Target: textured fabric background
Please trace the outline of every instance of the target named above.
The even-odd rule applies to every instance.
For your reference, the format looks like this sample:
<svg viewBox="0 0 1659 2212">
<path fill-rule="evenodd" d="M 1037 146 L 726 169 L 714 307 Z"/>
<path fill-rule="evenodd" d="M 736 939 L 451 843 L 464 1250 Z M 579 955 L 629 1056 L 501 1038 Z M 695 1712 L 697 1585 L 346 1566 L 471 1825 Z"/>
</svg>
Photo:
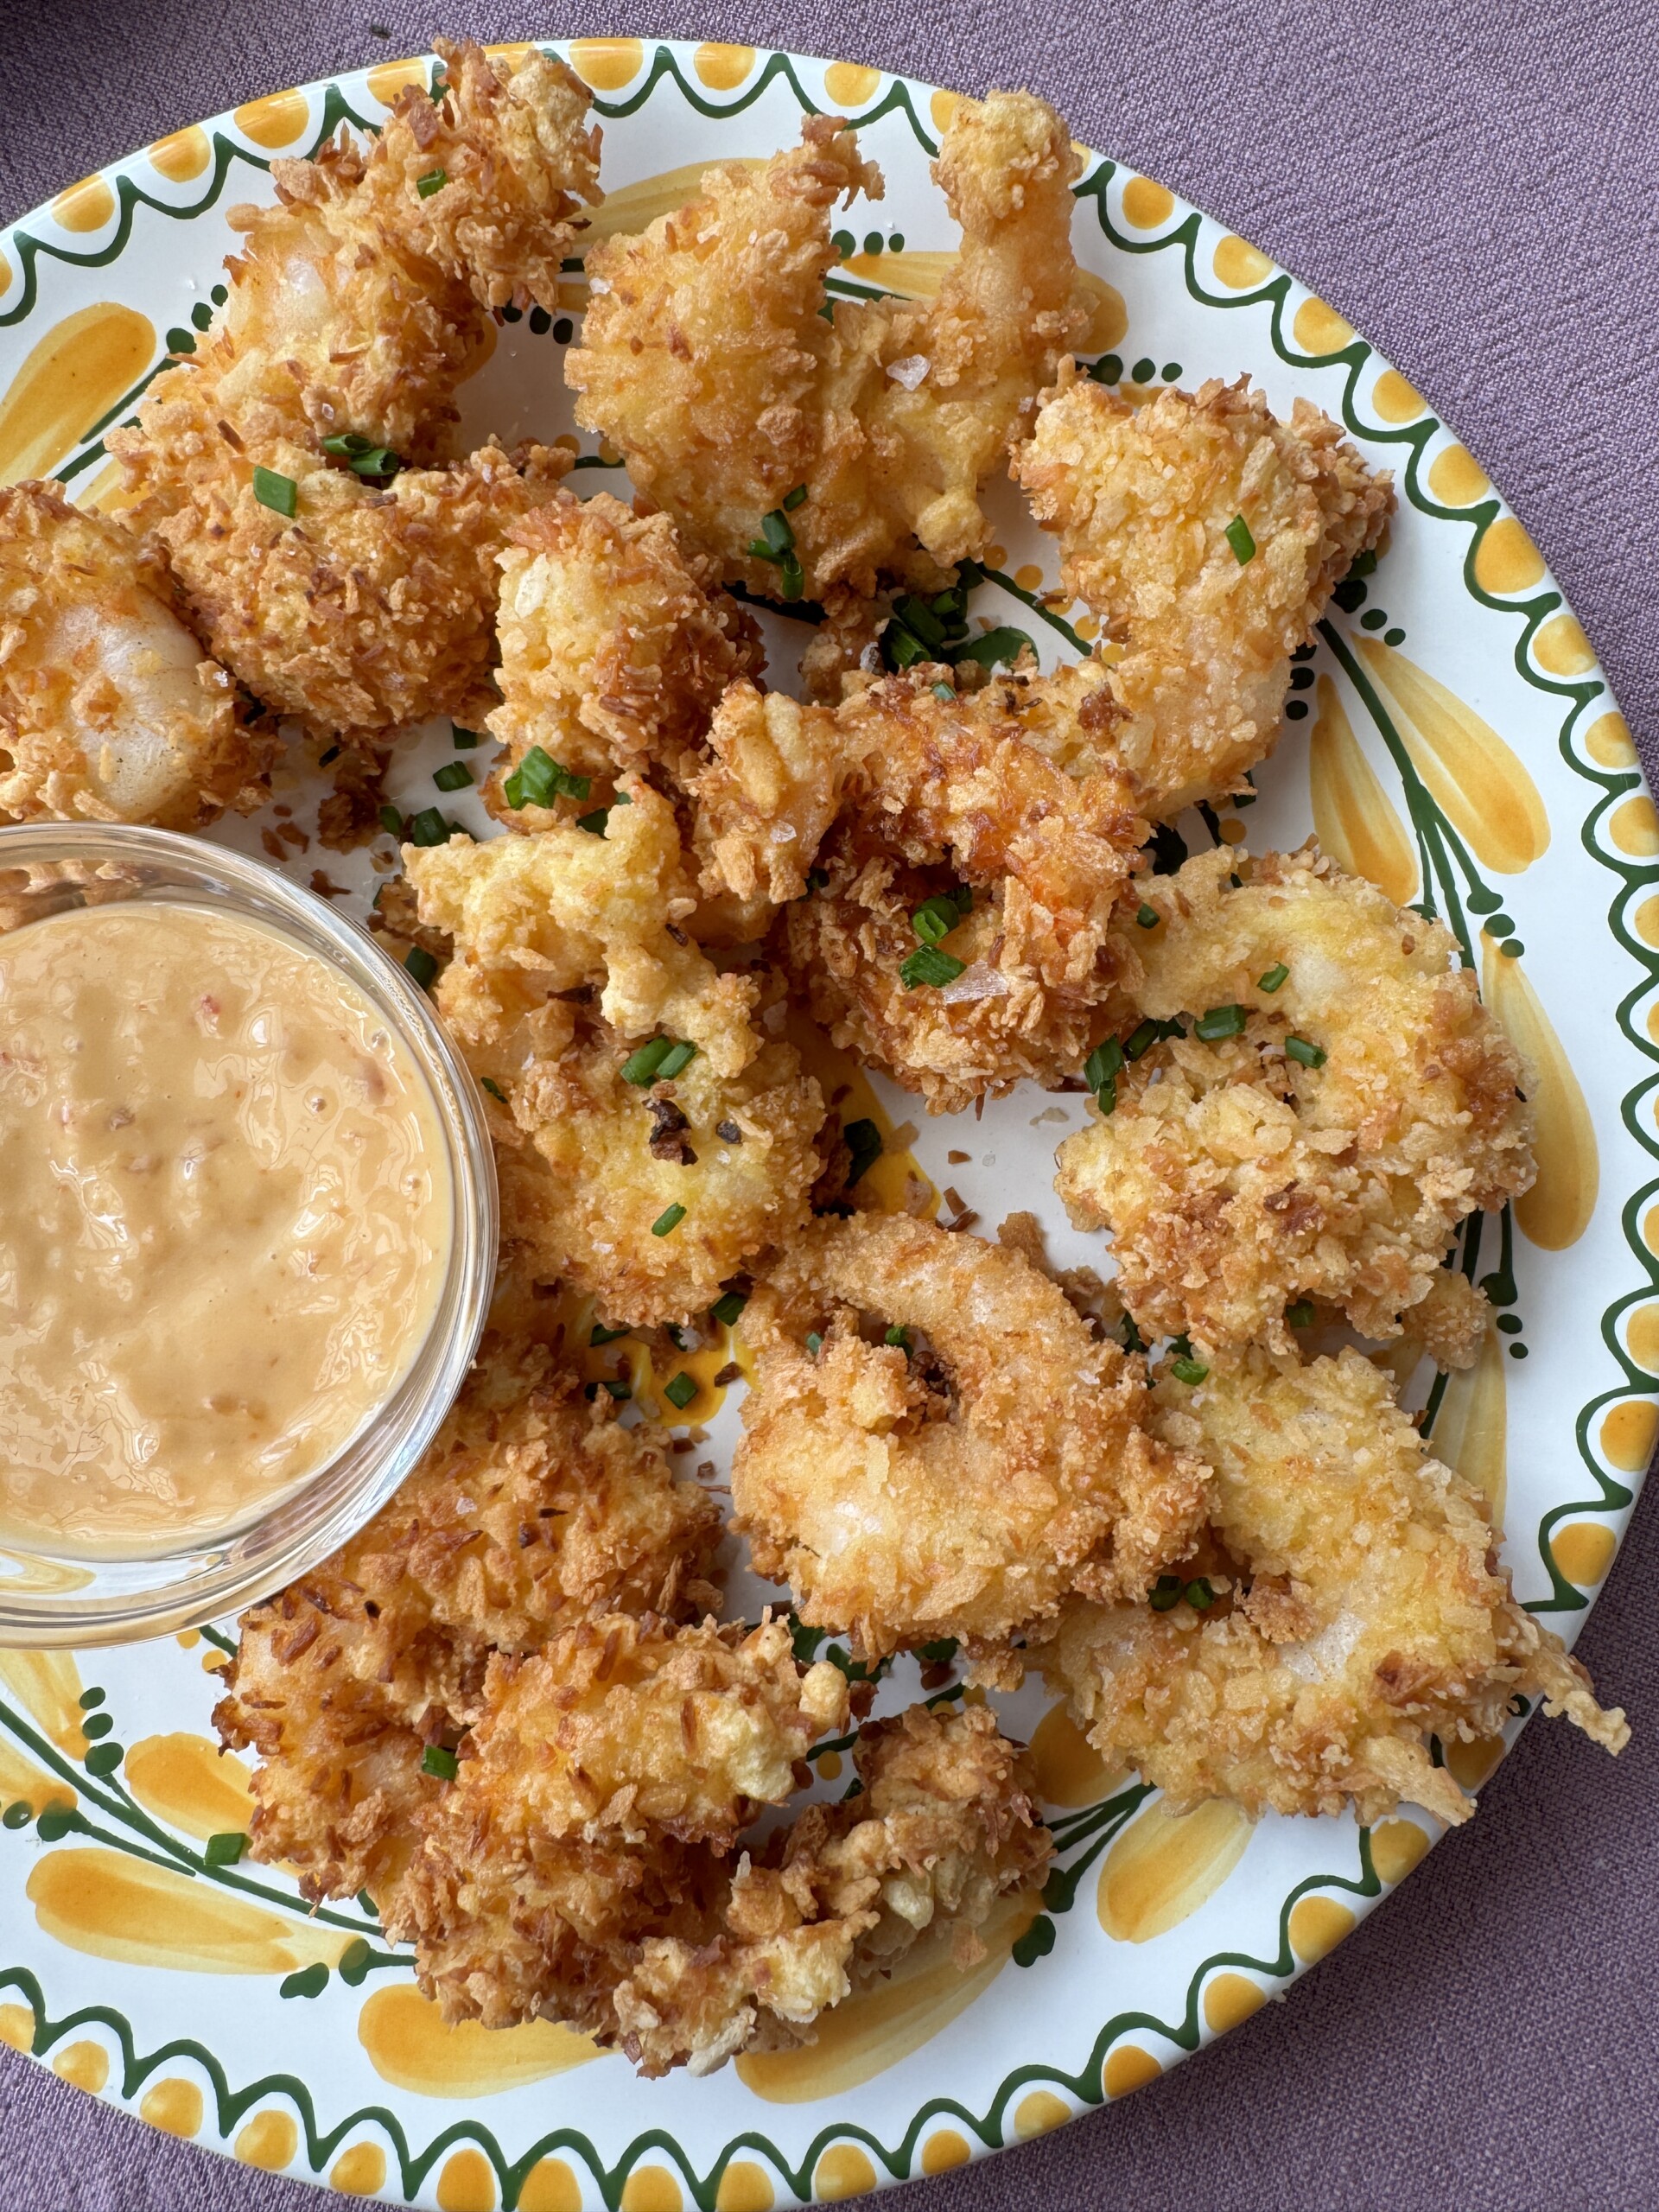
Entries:
<svg viewBox="0 0 1659 2212">
<path fill-rule="evenodd" d="M 1136 0 L 1131 7 L 989 0 L 702 0 L 669 6 L 514 0 L 6 0 L 0 219 L 10 220 L 91 168 L 188 122 L 288 83 L 423 47 L 435 24 L 491 38 L 605 32 L 739 40 L 870 61 L 969 91 L 1027 82 L 1062 105 L 1077 137 L 1158 177 L 1262 246 L 1352 319 L 1459 430 L 1522 515 L 1596 645 L 1654 776 L 1659 728 L 1659 607 L 1647 575 L 1659 525 L 1659 62 L 1655 0 Z M 1202 2058 L 1123 2105 L 1002 2158 L 886 2200 L 893 2212 L 1322 2212 L 1325 2207 L 1523 2212 L 1659 2202 L 1659 2012 L 1650 1962 L 1659 1944 L 1659 1513 L 1639 1518 L 1580 1647 L 1605 1697 L 1632 1713 L 1637 1738 L 1615 1765 L 1560 1726 L 1534 1725 L 1484 1795 L 1480 1815 L 1313 1976 Z M 9 2212 L 305 2212 L 314 2196 L 155 2135 L 0 2050 L 0 2205 Z"/>
</svg>

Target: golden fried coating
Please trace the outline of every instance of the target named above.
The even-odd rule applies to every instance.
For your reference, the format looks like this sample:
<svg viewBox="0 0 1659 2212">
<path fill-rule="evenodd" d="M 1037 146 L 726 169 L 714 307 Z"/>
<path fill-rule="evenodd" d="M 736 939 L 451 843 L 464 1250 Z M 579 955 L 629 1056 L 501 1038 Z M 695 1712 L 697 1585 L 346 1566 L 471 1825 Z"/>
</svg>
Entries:
<svg viewBox="0 0 1659 2212">
<path fill-rule="evenodd" d="M 502 703 L 488 718 L 488 728 L 508 749 L 488 788 L 493 809 L 510 827 L 545 827 L 549 810 L 530 806 L 514 811 L 498 796 L 500 776 L 537 745 L 572 773 L 603 776 L 659 767 L 678 781 L 728 683 L 759 670 L 764 658 L 753 619 L 735 601 L 706 582 L 707 564 L 685 559 L 667 516 L 640 518 L 608 493 L 582 502 L 563 495 L 512 527 L 503 555 L 498 628 Z"/>
<path fill-rule="evenodd" d="M 738 1871 L 725 1903 L 721 1933 L 701 1945 L 682 1935 L 647 1938 L 613 1999 L 621 2044 L 647 2076 L 683 2063 L 694 2075 L 707 2074 L 744 2047 L 801 2041 L 816 2015 L 884 1973 L 926 1932 L 949 1933 L 957 1964 L 965 1970 L 984 1955 L 974 1932 L 1000 1896 L 1039 1885 L 1053 1849 L 1033 1810 L 1034 1789 L 1024 1760 L 982 1707 L 944 1713 L 918 1707 L 864 1729 L 854 1757 L 862 1790 L 836 1806 L 813 1806 Z"/>
<path fill-rule="evenodd" d="M 489 1649 L 527 1651 L 583 1621 L 631 1606 L 672 1616 L 702 1611 L 715 1595 L 708 1580 L 721 1532 L 717 1508 L 695 1484 L 674 1479 L 656 1431 L 616 1425 L 608 1396 L 590 1409 L 538 1349 L 486 1344 L 486 1357 L 420 1466 L 378 1516 L 331 1560 L 243 1617 L 239 1650 L 213 1719 L 226 1745 L 256 1751 L 254 1855 L 296 1866 L 308 1897 L 348 1895 L 394 1882 L 410 1851 L 410 1821 L 436 1786 L 420 1764 L 427 1743 L 451 1738 L 480 1712 Z"/>
<path fill-rule="evenodd" d="M 1285 1305 L 1306 1297 L 1339 1307 L 1364 1335 L 1388 1339 L 1408 1325 L 1437 1358 L 1468 1365 L 1478 1347 L 1485 1308 L 1475 1292 L 1446 1290 L 1441 1262 L 1457 1224 L 1475 1208 L 1496 1209 L 1529 1188 L 1534 1175 L 1528 1075 L 1508 1039 L 1484 1008 L 1448 931 L 1338 870 L 1311 847 L 1249 863 L 1225 848 L 1192 860 L 1177 875 L 1141 885 L 1142 898 L 1164 918 L 1158 929 L 1136 932 L 1146 973 L 1136 1002 L 1148 1018 L 1186 1024 L 1216 1008 L 1241 1027 L 1209 1042 L 1187 1033 L 1156 1043 L 1117 1075 L 1116 1109 L 1062 1144 L 1056 1186 L 1077 1226 L 1112 1228 L 1122 1298 L 1146 1334 L 1186 1333 L 1205 1351 L 1264 1342 L 1282 1357 L 1294 1354 L 1282 1317 Z"/>
<path fill-rule="evenodd" d="M 230 296 L 195 352 L 157 378 L 140 406 L 137 426 L 110 434 L 134 498 L 124 521 L 161 540 L 196 621 L 218 657 L 264 703 L 323 731 L 374 733 L 438 713 L 478 715 L 491 654 L 497 555 L 509 524 L 551 495 L 569 455 L 534 447 L 516 461 L 492 445 L 466 462 L 442 467 L 456 385 L 484 341 L 486 307 L 516 295 L 556 304 L 557 273 L 581 200 L 596 198 L 597 135 L 582 129 L 589 97 L 563 66 L 535 55 L 514 72 L 473 48 L 445 49 L 452 90 L 441 106 L 411 87 L 372 146 L 330 145 L 314 161 L 276 163 L 277 205 L 232 211 L 245 251 L 229 263 Z M 389 450 L 402 471 L 378 487 L 322 441 L 346 436 Z M 435 175 L 446 181 L 423 196 L 417 185 Z"/>
<path fill-rule="evenodd" d="M 1493 1535 L 1482 1498 L 1429 1453 L 1382 1373 L 1351 1349 L 1293 1372 L 1278 1373 L 1260 1351 L 1192 1388 L 1167 1378 L 1155 1390 L 1164 1438 L 1209 1461 L 1217 1483 L 1214 1532 L 1233 1571 L 1207 1576 L 1219 1600 L 1205 1608 L 1077 1605 L 1066 1610 L 1053 1641 L 1035 1655 L 1047 1679 L 1069 1694 L 1079 1720 L 1108 1763 L 1132 1762 L 1180 1808 L 1210 1796 L 1229 1796 L 1249 1811 L 1326 1814 L 1350 1805 L 1368 1823 L 1405 1800 L 1459 1823 L 1473 1808 L 1428 1744 L 1497 1736 L 1516 1694 L 1541 1700 L 1614 1752 L 1629 1738 L 1623 1714 L 1598 1707 L 1583 1669 L 1515 1599 L 1492 1557 Z"/>
<path fill-rule="evenodd" d="M 1052 1614 L 1067 1592 L 1137 1596 L 1192 1543 L 1209 1503 L 1201 1465 L 1152 1441 L 1137 1424 L 1146 1401 L 1141 1368 L 1089 1329 L 1058 1287 L 1017 1251 L 906 1217 L 867 1215 L 816 1223 L 785 1252 L 753 1293 L 743 1325 L 757 1364 L 732 1473 L 734 1526 L 748 1535 L 757 1571 L 787 1581 L 802 1620 L 855 1635 L 872 1656 L 947 1637 L 988 1645 Z"/>
<path fill-rule="evenodd" d="M 485 1685 L 485 1716 L 471 1733 L 448 1812 L 461 1830 L 489 1831 L 495 1847 L 515 1856 L 531 1837 L 642 1843 L 654 1833 L 725 1851 L 764 1805 L 782 1803 L 796 1789 L 795 1767 L 815 1741 L 848 1724 L 848 1680 L 827 1660 L 801 1670 L 793 1656 L 788 1624 L 769 1618 L 746 1634 L 741 1624 L 681 1626 L 620 1612 L 587 1622 L 552 1639 L 534 1656 L 493 1658 Z"/>
<path fill-rule="evenodd" d="M 983 550 L 989 536 L 977 491 L 1087 323 L 1071 247 L 1071 184 L 1079 165 L 1062 121 L 1032 94 L 992 93 L 984 102 L 960 99 L 944 129 L 934 175 L 962 232 L 962 246 L 933 302 L 837 300 L 827 314 L 824 278 L 837 260 L 830 227 L 838 200 L 881 194 L 880 173 L 859 156 L 855 133 L 833 116 L 806 118 L 801 144 L 753 170 L 733 163 L 705 170 L 698 196 L 639 237 L 608 239 L 587 257 L 593 293 L 580 346 L 566 359 L 579 421 L 620 449 L 640 493 L 673 516 L 685 543 L 755 592 L 782 595 L 780 567 L 752 553 L 765 518 L 804 485 L 807 499 L 787 512 L 804 594 L 812 599 L 843 582 L 868 597 L 883 575 L 938 587 L 949 564 Z"/>
<path fill-rule="evenodd" d="M 735 1075 L 754 1057 L 761 1043 L 748 1020 L 757 985 L 738 974 L 719 974 L 680 926 L 697 903 L 671 804 L 640 779 L 623 778 L 602 836 L 561 819 L 533 836 L 494 838 L 480 845 L 460 836 L 436 848 L 404 848 L 404 864 L 417 896 L 421 920 L 450 932 L 459 953 L 439 986 L 440 1008 L 463 1043 L 490 1041 L 560 995 L 601 984 L 600 1011 L 619 1036 L 638 1039 L 660 1029 L 696 1046 L 719 1075 Z"/>
<path fill-rule="evenodd" d="M 54 486 L 27 482 L 0 492 L 0 820 L 85 819 L 140 823 L 186 832 L 205 828 L 228 808 L 251 812 L 263 800 L 269 747 L 241 725 L 230 677 L 204 651 L 182 619 L 163 565 L 114 523 L 69 505 Z"/>
<path fill-rule="evenodd" d="M 815 1141 L 826 1117 L 822 1094 L 788 1042 L 768 1039 L 740 1074 L 722 1077 L 702 1052 L 671 1080 L 632 1084 L 620 1072 L 631 1049 L 608 1032 L 579 1025 L 561 1049 L 533 1042 L 521 1058 L 471 1047 L 468 1059 L 500 1090 L 516 1125 L 517 1142 L 504 1134 L 499 1158 L 528 1147 L 503 1177 L 511 1180 L 515 1230 L 534 1250 L 542 1270 L 593 1296 L 609 1320 L 635 1325 L 686 1321 L 716 1300 L 724 1284 L 803 1227 L 824 1160 Z"/>
<path fill-rule="evenodd" d="M 1193 802 L 1225 796 L 1271 751 L 1281 725 L 1292 652 L 1306 641 L 1334 587 L 1358 556 L 1378 543 L 1394 502 L 1390 478 L 1371 468 L 1327 417 L 1300 397 L 1284 425 L 1246 381 L 1205 383 L 1195 395 L 1169 387 L 1137 409 L 1066 364 L 1011 466 L 1042 523 L 1059 531 L 1062 582 L 1101 620 L 1116 721 L 1112 735 L 1155 818 L 1167 820 Z M 1248 533 L 1243 560 L 1227 534 L 1242 520 Z"/>
</svg>

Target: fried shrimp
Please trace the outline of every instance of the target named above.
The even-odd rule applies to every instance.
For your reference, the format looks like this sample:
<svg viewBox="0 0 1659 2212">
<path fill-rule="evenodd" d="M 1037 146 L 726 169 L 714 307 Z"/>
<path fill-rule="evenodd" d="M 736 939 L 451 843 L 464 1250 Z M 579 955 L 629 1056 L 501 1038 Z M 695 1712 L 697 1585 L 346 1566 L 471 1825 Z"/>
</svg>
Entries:
<svg viewBox="0 0 1659 2212">
<path fill-rule="evenodd" d="M 1497 1209 L 1534 1179 L 1527 1071 L 1486 1010 L 1447 931 L 1338 870 L 1312 848 L 1249 863 L 1224 848 L 1141 888 L 1161 925 L 1140 934 L 1146 973 L 1137 1001 L 1148 1020 L 1128 1042 L 1143 1052 L 1116 1075 L 1115 1109 L 1061 1145 L 1056 1187 L 1077 1227 L 1111 1227 L 1122 1300 L 1147 1334 L 1185 1333 L 1207 1351 L 1263 1341 L 1282 1357 L 1294 1355 L 1282 1311 L 1305 1297 L 1338 1306 L 1365 1336 L 1394 1338 L 1408 1325 L 1441 1364 L 1469 1365 L 1484 1332 L 1485 1300 L 1441 1266 L 1456 1225 L 1475 1208 Z M 1181 1033 L 1152 1043 L 1155 1025 L 1179 1021 Z"/>
<path fill-rule="evenodd" d="M 756 1286 L 744 1319 L 757 1370 L 732 1471 L 734 1525 L 748 1537 L 758 1572 L 788 1582 L 802 1620 L 854 1631 L 872 1656 L 950 1636 L 984 1647 L 1052 1614 L 1066 1592 L 1136 1597 L 1192 1544 L 1208 1506 L 1199 1464 L 1152 1440 L 1137 1424 L 1145 1400 L 1141 1369 L 1088 1328 L 1058 1287 L 1018 1252 L 907 1217 L 866 1216 L 815 1223 Z"/>
<path fill-rule="evenodd" d="M 194 354 L 160 376 L 139 407 L 137 426 L 110 434 L 134 500 L 124 520 L 161 541 L 198 626 L 219 658 L 264 703 L 321 730 L 369 735 L 437 713 L 479 714 L 492 645 L 497 554 L 509 524 L 551 495 L 569 456 L 537 447 L 514 457 L 491 445 L 465 461 L 442 465 L 457 385 L 484 342 L 487 308 L 517 296 L 555 305 L 558 270 L 582 200 L 596 199 L 597 134 L 583 128 L 589 96 L 565 67 L 537 54 L 512 72 L 473 48 L 443 48 L 450 88 L 441 104 L 410 87 L 370 149 L 332 143 L 313 161 L 276 163 L 276 206 L 232 211 L 245 249 L 229 262 L 230 294 Z"/>
<path fill-rule="evenodd" d="M 494 838 L 480 845 L 459 836 L 439 847 L 403 849 L 422 922 L 448 931 L 458 950 L 439 988 L 439 1006 L 463 1043 L 501 1037 L 514 1023 L 564 995 L 601 988 L 599 1010 L 619 1037 L 637 1039 L 661 1030 L 696 1046 L 719 1076 L 736 1075 L 753 1059 L 761 1042 L 749 1022 L 758 986 L 740 974 L 719 974 L 680 925 L 697 905 L 672 805 L 640 779 L 623 779 L 603 836 L 592 835 L 563 818 L 533 836 Z"/>
<path fill-rule="evenodd" d="M 499 797 L 500 779 L 537 745 L 571 773 L 603 777 L 659 769 L 678 784 L 728 684 L 758 670 L 764 659 L 754 620 L 738 603 L 709 585 L 705 564 L 684 557 L 666 515 L 641 518 L 607 493 L 581 503 L 564 494 L 511 528 L 503 554 L 498 627 L 502 703 L 488 718 L 488 728 L 508 750 L 489 787 L 493 810 L 511 827 L 544 827 L 546 810 L 530 804 L 515 810 Z"/>
<path fill-rule="evenodd" d="M 1455 1473 L 1433 1459 L 1380 1371 L 1353 1350 L 1280 1374 L 1260 1351 L 1193 1389 L 1171 1379 L 1158 1384 L 1159 1430 L 1167 1441 L 1208 1460 L 1216 1481 L 1214 1535 L 1230 1567 L 1188 1585 L 1189 1596 L 1167 1607 L 1076 1605 L 1037 1658 L 1046 1678 L 1069 1694 L 1079 1720 L 1107 1761 L 1131 1761 L 1180 1808 L 1209 1796 L 1229 1796 L 1251 1812 L 1331 1814 L 1351 1803 L 1364 1823 L 1408 1801 L 1454 1824 L 1474 1808 L 1429 1745 L 1497 1736 L 1515 1695 L 1538 1699 L 1613 1752 L 1629 1738 L 1623 1713 L 1599 1708 L 1583 1669 L 1515 1599 L 1492 1558 L 1493 1535 L 1482 1499 Z"/>
<path fill-rule="evenodd" d="M 721 1534 L 718 1510 L 695 1484 L 675 1480 L 655 1431 L 615 1425 L 608 1397 L 589 1409 L 539 1349 L 486 1344 L 486 1357 L 425 1459 L 378 1517 L 328 1561 L 243 1617 L 239 1649 L 213 1719 L 226 1745 L 258 1754 L 251 1835 L 255 1857 L 296 1866 L 308 1897 L 342 1896 L 394 1881 L 410 1849 L 410 1821 L 435 1786 L 422 1764 L 428 1744 L 450 1741 L 481 1712 L 489 1651 L 526 1651 L 585 1621 L 630 1606 L 673 1616 L 702 1611 L 715 1596 L 708 1580 Z"/>
<path fill-rule="evenodd" d="M 1062 121 L 1031 94 L 997 93 L 957 102 L 933 169 L 963 242 L 935 301 L 827 301 L 824 281 L 837 258 L 830 223 L 838 200 L 881 195 L 881 179 L 839 118 L 807 118 L 800 145 L 754 168 L 724 163 L 704 171 L 698 196 L 639 237 L 608 239 L 587 257 L 593 293 L 580 346 L 566 359 L 580 422 L 618 447 L 644 497 L 673 516 L 687 546 L 714 559 L 724 578 L 773 596 L 816 598 L 842 583 L 868 597 L 883 575 L 938 587 L 950 564 L 983 550 L 989 536 L 977 492 L 1087 323 L 1071 245 L 1071 184 L 1079 165 Z"/>
<path fill-rule="evenodd" d="M 187 832 L 206 827 L 228 808 L 251 812 L 264 800 L 268 747 L 242 724 L 229 675 L 208 657 L 181 615 L 164 565 L 115 524 L 69 505 L 54 486 L 29 482 L 0 492 L 0 820 L 85 819 L 141 823 Z"/>
<path fill-rule="evenodd" d="M 1105 643 L 1120 650 L 1109 671 L 1116 748 L 1143 785 L 1149 812 L 1166 821 L 1195 801 L 1224 797 L 1272 750 L 1281 725 L 1293 652 L 1306 641 L 1336 585 L 1359 555 L 1377 544 L 1394 503 L 1390 478 L 1374 470 L 1319 410 L 1298 398 L 1287 424 L 1278 422 L 1247 382 L 1208 381 L 1195 395 L 1169 387 L 1137 409 L 1066 364 L 1011 466 L 1042 523 L 1058 531 L 1063 584 L 1101 620 Z"/>
</svg>

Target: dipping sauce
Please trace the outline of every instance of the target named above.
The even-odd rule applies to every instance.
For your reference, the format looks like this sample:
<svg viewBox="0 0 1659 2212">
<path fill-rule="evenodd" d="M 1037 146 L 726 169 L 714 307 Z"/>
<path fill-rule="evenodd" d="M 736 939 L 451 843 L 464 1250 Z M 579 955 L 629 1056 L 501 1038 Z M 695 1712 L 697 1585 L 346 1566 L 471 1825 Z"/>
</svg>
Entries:
<svg viewBox="0 0 1659 2212">
<path fill-rule="evenodd" d="M 420 1348 L 443 1287 L 450 1242 L 451 1178 L 436 1108 L 414 1058 L 346 976 L 252 919 L 200 906 L 128 901 L 64 911 L 0 936 L 0 1539 L 84 1556 L 140 1555 L 244 1524 L 336 1456 L 401 1380 Z"/>
</svg>

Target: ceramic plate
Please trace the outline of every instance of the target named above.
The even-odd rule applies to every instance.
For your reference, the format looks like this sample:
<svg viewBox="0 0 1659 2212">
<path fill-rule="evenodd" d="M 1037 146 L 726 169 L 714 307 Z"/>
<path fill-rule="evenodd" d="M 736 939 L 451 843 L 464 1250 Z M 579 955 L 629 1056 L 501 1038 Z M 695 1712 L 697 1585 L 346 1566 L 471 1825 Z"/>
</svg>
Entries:
<svg viewBox="0 0 1659 2212">
<path fill-rule="evenodd" d="M 1249 1821 L 1219 1802 L 1171 1821 L 1145 1788 L 1111 1776 L 1035 1691 L 1006 1701 L 1009 1726 L 1032 1738 L 1059 1855 L 1044 1894 L 1001 1909 L 982 1966 L 965 1977 L 924 1946 L 889 1984 L 827 2017 L 816 2045 L 652 2084 L 557 2026 L 447 2030 L 355 1904 L 307 1913 L 281 1873 L 207 1861 L 207 1839 L 246 1827 L 245 1770 L 215 1753 L 208 1719 L 233 1622 L 148 1646 L 72 1656 L 0 1654 L 0 2034 L 88 2092 L 252 2164 L 447 2212 L 568 2212 L 602 2205 L 628 2212 L 757 2212 L 944 2170 L 1132 2092 L 1279 1994 L 1421 1861 L 1436 1830 L 1411 1811 L 1363 1831 L 1351 1820 Z M 1513 1213 L 1470 1224 L 1458 1261 L 1491 1292 L 1496 1323 L 1477 1366 L 1448 1382 L 1427 1376 L 1434 1445 L 1494 1500 L 1519 1596 L 1570 1639 L 1612 1559 L 1659 1421 L 1659 1218 L 1653 1096 L 1659 1022 L 1659 821 L 1595 658 L 1532 543 L 1470 453 L 1333 308 L 1156 182 L 1091 154 L 1077 189 L 1076 251 L 1095 281 L 1097 373 L 1124 388 L 1249 372 L 1281 414 L 1306 394 L 1396 475 L 1401 504 L 1382 557 L 1344 586 L 1295 675 L 1284 734 L 1250 807 L 1182 824 L 1188 839 L 1291 847 L 1313 830 L 1343 863 L 1447 919 L 1494 1010 L 1535 1070 L 1541 1175 Z M 219 298 L 232 204 L 270 197 L 270 158 L 308 151 L 342 124 L 372 130 L 430 64 L 411 60 L 265 97 L 84 180 L 0 238 L 0 480 L 51 475 L 96 506 L 118 482 L 99 442 L 172 353 L 188 353 Z M 687 196 L 702 164 L 793 142 L 803 110 L 848 112 L 888 179 L 887 199 L 845 215 L 837 293 L 929 292 L 955 239 L 927 164 L 953 96 L 859 67 L 733 48 L 605 39 L 561 48 L 594 91 L 609 200 L 595 227 L 632 231 Z M 914 1173 L 994 1224 L 1018 1206 L 1038 1211 L 1064 1263 L 1101 1255 L 1067 1229 L 1051 1188 L 1052 1155 L 1084 1102 L 1031 1091 L 938 1122 L 880 1084 L 859 1094 L 887 1132 L 889 1195 Z M 491 360 L 464 390 L 464 432 L 580 442 L 576 489 L 622 488 L 603 454 L 573 435 L 560 367 L 584 293 L 574 270 L 561 315 L 506 318 Z M 1086 650 L 1093 625 L 1052 588 L 1041 538 L 1004 484 L 991 492 L 998 544 L 973 611 L 1025 628 L 1052 660 Z M 315 750 L 293 754 L 266 814 L 221 834 L 363 904 L 391 846 L 342 859 L 310 842 Z M 453 742 L 446 723 L 410 738 L 390 779 L 399 804 L 426 807 Z M 723 1465 L 736 1412 L 704 1394 L 709 1458 Z M 1503 1757 L 1497 1740 L 1448 1754 L 1471 1787 Z M 881 1689 L 880 1711 L 920 1694 L 910 1662 Z M 777 620 L 770 641 L 785 676 L 801 626 Z M 819 1788 L 841 1793 L 842 1751 L 818 1757 Z M 464 793 L 450 809 L 470 829 L 485 820 Z M 1596 1788 L 1598 1752 L 1583 1746 L 1580 1786 Z"/>
</svg>

